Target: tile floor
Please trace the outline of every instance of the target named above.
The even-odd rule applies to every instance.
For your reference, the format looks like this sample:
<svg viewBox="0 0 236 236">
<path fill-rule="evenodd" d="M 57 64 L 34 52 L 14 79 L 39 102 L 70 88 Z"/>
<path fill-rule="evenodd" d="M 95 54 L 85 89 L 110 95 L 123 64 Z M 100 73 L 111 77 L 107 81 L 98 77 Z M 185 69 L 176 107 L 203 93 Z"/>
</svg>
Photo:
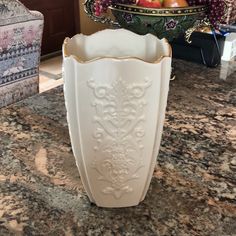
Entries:
<svg viewBox="0 0 236 236">
<path fill-rule="evenodd" d="M 62 75 L 62 56 L 59 56 L 45 60 L 40 63 L 39 72 L 39 92 L 41 93 L 48 90 L 63 84 Z"/>
</svg>

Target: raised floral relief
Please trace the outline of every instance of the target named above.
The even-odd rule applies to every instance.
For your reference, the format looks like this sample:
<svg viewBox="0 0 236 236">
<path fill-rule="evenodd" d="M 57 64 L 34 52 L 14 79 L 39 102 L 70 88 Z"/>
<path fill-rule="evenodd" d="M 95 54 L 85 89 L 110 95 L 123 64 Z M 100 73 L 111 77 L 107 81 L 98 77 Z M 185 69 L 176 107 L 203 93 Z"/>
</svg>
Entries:
<svg viewBox="0 0 236 236">
<path fill-rule="evenodd" d="M 107 182 L 107 186 L 100 191 L 105 194 L 111 194 L 116 198 L 120 198 L 123 194 L 128 193 L 133 191 L 133 189 L 129 184 L 130 181 L 139 178 L 138 171 L 143 165 L 143 150 L 142 139 L 145 135 L 143 124 L 146 118 L 145 115 L 145 107 L 147 103 L 144 97 L 146 91 L 151 84 L 151 80 L 147 79 L 142 83 L 127 83 L 121 78 L 119 78 L 110 85 L 104 84 L 97 85 L 93 79 L 89 80 L 88 85 L 93 91 L 94 98 L 92 104 L 96 110 L 96 115 L 93 120 L 96 124 L 96 129 L 93 136 L 96 141 L 96 145 L 93 147 L 94 151 L 94 161 L 92 166 L 99 175 L 99 181 L 103 181 Z"/>
</svg>

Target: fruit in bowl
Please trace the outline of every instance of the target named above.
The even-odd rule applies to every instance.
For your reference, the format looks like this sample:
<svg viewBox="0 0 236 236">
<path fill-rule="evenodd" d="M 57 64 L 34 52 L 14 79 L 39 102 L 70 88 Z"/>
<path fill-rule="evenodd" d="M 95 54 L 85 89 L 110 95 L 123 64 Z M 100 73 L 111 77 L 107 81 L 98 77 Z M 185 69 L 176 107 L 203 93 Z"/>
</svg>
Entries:
<svg viewBox="0 0 236 236">
<path fill-rule="evenodd" d="M 163 3 L 163 7 L 167 8 L 174 7 L 185 7 L 189 6 L 186 0 L 164 0 Z"/>
<path fill-rule="evenodd" d="M 158 0 L 139 0 L 135 3 L 139 6 L 150 8 L 161 8 L 162 6 L 162 1 Z"/>
<path fill-rule="evenodd" d="M 163 8 L 161 7 L 168 8 L 181 7 L 185 7 L 189 6 L 186 0 L 137 0 L 136 3 L 137 7 L 138 6 L 149 8 Z"/>
</svg>

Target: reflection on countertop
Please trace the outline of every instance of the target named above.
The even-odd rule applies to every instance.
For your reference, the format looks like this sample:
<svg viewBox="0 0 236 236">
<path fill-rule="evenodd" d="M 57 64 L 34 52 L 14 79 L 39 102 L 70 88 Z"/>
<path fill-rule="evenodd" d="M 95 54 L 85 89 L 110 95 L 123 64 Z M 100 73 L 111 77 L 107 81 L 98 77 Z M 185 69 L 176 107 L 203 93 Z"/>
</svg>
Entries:
<svg viewBox="0 0 236 236">
<path fill-rule="evenodd" d="M 220 79 L 226 80 L 228 77 L 236 71 L 236 57 L 233 58 L 229 61 L 221 61 L 221 65 L 219 66 L 220 68 Z"/>
<path fill-rule="evenodd" d="M 176 59 L 173 64 L 175 69 L 176 79 L 171 82 L 168 103 L 161 147 L 152 181 L 146 198 L 141 204 L 135 207 L 119 209 L 107 209 L 99 208 L 89 202 L 82 185 L 75 163 L 71 148 L 66 119 L 66 114 L 62 86 L 30 98 L 0 110 L 0 235 L 129 235 L 168 236 L 172 235 L 183 236 L 236 236 L 236 230 L 236 121 L 236 72 L 231 73 L 226 80 L 219 79 L 221 71 L 219 67 L 214 69 Z"/>
</svg>

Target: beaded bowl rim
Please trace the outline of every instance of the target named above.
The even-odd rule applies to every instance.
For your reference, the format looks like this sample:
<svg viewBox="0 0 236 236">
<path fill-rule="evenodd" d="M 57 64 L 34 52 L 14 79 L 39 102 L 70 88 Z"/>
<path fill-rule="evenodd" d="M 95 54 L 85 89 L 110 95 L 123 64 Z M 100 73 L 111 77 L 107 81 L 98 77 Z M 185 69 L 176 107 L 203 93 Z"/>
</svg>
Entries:
<svg viewBox="0 0 236 236">
<path fill-rule="evenodd" d="M 205 13 L 207 9 L 207 6 L 203 5 L 195 6 L 182 7 L 174 8 L 149 8 L 141 7 L 136 5 L 122 4 L 112 4 L 112 5 L 108 7 L 112 10 L 117 11 L 133 14 L 148 16 L 181 16 L 192 15 L 196 15 L 200 13 Z"/>
</svg>

